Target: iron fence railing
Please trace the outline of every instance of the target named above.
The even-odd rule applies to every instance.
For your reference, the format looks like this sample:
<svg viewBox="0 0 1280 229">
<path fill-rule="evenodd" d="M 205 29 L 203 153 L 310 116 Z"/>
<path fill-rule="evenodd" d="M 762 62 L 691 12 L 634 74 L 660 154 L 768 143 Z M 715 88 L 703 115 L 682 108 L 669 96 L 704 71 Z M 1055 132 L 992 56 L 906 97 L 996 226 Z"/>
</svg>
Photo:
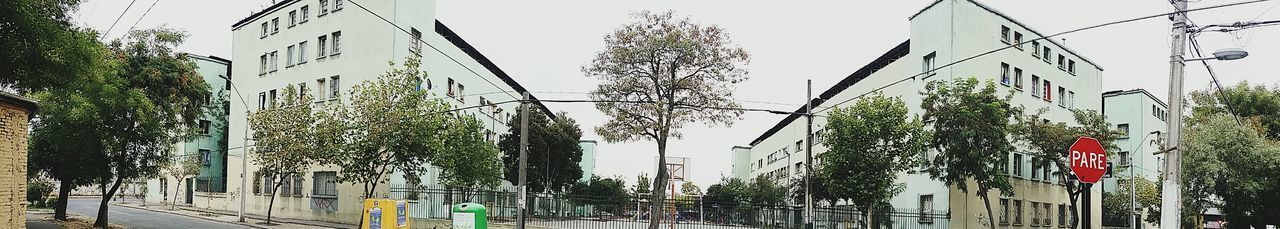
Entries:
<svg viewBox="0 0 1280 229">
<path fill-rule="evenodd" d="M 631 196 L 624 198 L 612 198 L 541 193 L 530 195 L 528 200 L 527 225 L 551 228 L 647 228 L 649 217 L 656 217 L 673 228 L 803 228 L 803 208 L 799 206 L 757 205 L 705 201 L 696 197 L 679 197 L 665 200 L 663 212 L 655 214 L 650 211 L 650 199 Z M 449 220 L 452 204 L 468 202 L 479 203 L 485 205 L 489 222 L 500 223 L 513 223 L 517 218 L 517 192 L 513 189 L 473 190 L 411 187 L 392 185 L 390 198 L 408 200 L 408 216 L 413 218 Z M 914 229 L 948 228 L 950 215 L 944 211 L 883 208 L 879 211 L 872 211 L 872 223 L 868 224 L 862 212 L 845 206 L 814 208 L 814 228 L 891 228 Z"/>
</svg>

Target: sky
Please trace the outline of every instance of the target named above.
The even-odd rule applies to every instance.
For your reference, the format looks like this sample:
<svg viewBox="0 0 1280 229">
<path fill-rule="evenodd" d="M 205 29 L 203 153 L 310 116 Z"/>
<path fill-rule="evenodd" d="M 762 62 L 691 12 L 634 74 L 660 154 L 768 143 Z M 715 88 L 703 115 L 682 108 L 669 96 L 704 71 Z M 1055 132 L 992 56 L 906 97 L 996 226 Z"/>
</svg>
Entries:
<svg viewBox="0 0 1280 229">
<path fill-rule="evenodd" d="M 581 69 L 603 46 L 603 35 L 633 20 L 632 12 L 670 10 L 701 23 L 723 27 L 734 42 L 753 55 L 748 67 L 750 79 L 737 85 L 735 97 L 745 107 L 793 111 L 805 101 L 805 79 L 813 79 L 815 91 L 820 92 L 909 37 L 909 17 L 933 0 L 861 1 L 581 1 L 482 1 L 442 0 L 436 3 L 438 18 L 541 99 L 586 99 L 584 94 L 599 82 L 582 74 Z M 105 32 L 118 17 L 122 18 L 107 35 L 107 39 L 118 38 L 136 23 L 136 29 L 164 26 L 186 30 L 192 36 L 178 48 L 182 52 L 231 57 L 231 24 L 272 3 L 264 0 L 195 1 L 124 0 L 86 0 L 75 14 L 75 24 Z M 1071 49 L 1103 66 L 1103 91 L 1143 88 L 1160 98 L 1167 98 L 1170 48 L 1170 21 L 1164 17 L 1099 28 L 1061 36 Z M 1173 11 L 1166 0 L 1087 0 L 1065 1 L 978 0 L 1041 32 L 1051 34 L 1098 24 Z M 704 188 L 731 174 L 730 147 L 747 144 L 784 117 L 776 114 L 748 112 L 731 126 L 689 125 L 681 131 L 685 138 L 668 143 L 669 156 L 691 158 L 689 180 Z M 1205 33 L 1198 37 L 1207 55 L 1218 48 L 1245 48 L 1251 55 L 1243 60 L 1210 62 L 1224 86 L 1246 81 L 1274 86 L 1280 83 L 1275 64 L 1280 64 L 1280 41 L 1280 27 L 1272 25 L 1234 33 Z M 600 141 L 597 151 L 596 174 L 606 176 L 621 176 L 634 185 L 636 174 L 655 172 L 656 144 L 649 141 L 610 143 Z M 1190 13 L 1192 21 L 1200 25 L 1280 19 L 1279 1 Z M 609 119 L 590 104 L 548 104 L 551 111 L 566 111 L 584 130 L 584 139 L 601 140 L 593 129 Z M 1185 80 L 1186 91 L 1206 89 L 1211 79 L 1200 63 L 1188 63 Z M 1244 1 L 1240 0 L 1198 0 L 1189 4 L 1191 9 Z M 135 5 L 122 14 L 131 1 Z"/>
</svg>

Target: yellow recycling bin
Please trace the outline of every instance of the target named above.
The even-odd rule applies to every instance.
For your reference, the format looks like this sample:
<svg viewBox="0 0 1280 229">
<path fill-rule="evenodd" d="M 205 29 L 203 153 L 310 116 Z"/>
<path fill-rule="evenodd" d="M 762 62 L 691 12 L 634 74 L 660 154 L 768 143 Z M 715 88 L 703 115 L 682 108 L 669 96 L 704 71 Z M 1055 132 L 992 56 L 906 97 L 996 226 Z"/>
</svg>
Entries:
<svg viewBox="0 0 1280 229">
<path fill-rule="evenodd" d="M 366 199 L 364 202 L 363 219 L 361 223 L 361 228 L 366 229 L 408 229 L 410 226 L 407 215 L 407 201 L 402 200 L 384 199 Z"/>
</svg>

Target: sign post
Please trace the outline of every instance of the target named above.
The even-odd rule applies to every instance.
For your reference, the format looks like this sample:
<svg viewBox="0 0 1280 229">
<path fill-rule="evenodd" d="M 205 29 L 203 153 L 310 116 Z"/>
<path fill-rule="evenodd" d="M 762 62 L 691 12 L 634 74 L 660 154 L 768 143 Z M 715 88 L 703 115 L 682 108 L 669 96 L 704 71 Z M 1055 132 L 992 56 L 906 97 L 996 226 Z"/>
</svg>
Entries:
<svg viewBox="0 0 1280 229">
<path fill-rule="evenodd" d="M 1088 229 L 1092 228 L 1091 220 L 1092 196 L 1090 189 L 1092 185 L 1100 180 L 1107 172 L 1109 164 L 1107 160 L 1106 152 L 1098 140 L 1090 137 L 1080 137 L 1069 149 L 1068 154 L 1071 169 L 1078 179 L 1082 186 L 1080 192 L 1084 195 L 1082 198 L 1082 227 Z"/>
</svg>

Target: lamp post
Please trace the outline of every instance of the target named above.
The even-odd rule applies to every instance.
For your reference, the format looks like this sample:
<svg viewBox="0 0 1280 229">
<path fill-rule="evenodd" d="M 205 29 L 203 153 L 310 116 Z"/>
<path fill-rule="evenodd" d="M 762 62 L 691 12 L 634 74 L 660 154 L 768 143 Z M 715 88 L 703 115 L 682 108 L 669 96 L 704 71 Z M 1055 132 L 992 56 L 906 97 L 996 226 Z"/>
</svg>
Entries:
<svg viewBox="0 0 1280 229">
<path fill-rule="evenodd" d="M 248 177 L 247 176 L 247 164 L 249 132 L 248 131 L 247 121 L 244 129 L 244 133 L 242 146 L 240 147 L 242 151 L 241 158 L 241 185 L 239 188 L 239 194 L 240 204 L 238 212 L 237 211 L 238 222 L 245 222 L 244 212 L 245 214 L 246 195 L 245 197 Z M 220 78 L 227 80 L 228 85 L 230 85 L 234 92 L 242 103 L 245 108 L 246 119 L 251 109 L 248 106 L 240 92 L 234 85 L 229 77 L 223 75 L 219 75 Z"/>
</svg>

